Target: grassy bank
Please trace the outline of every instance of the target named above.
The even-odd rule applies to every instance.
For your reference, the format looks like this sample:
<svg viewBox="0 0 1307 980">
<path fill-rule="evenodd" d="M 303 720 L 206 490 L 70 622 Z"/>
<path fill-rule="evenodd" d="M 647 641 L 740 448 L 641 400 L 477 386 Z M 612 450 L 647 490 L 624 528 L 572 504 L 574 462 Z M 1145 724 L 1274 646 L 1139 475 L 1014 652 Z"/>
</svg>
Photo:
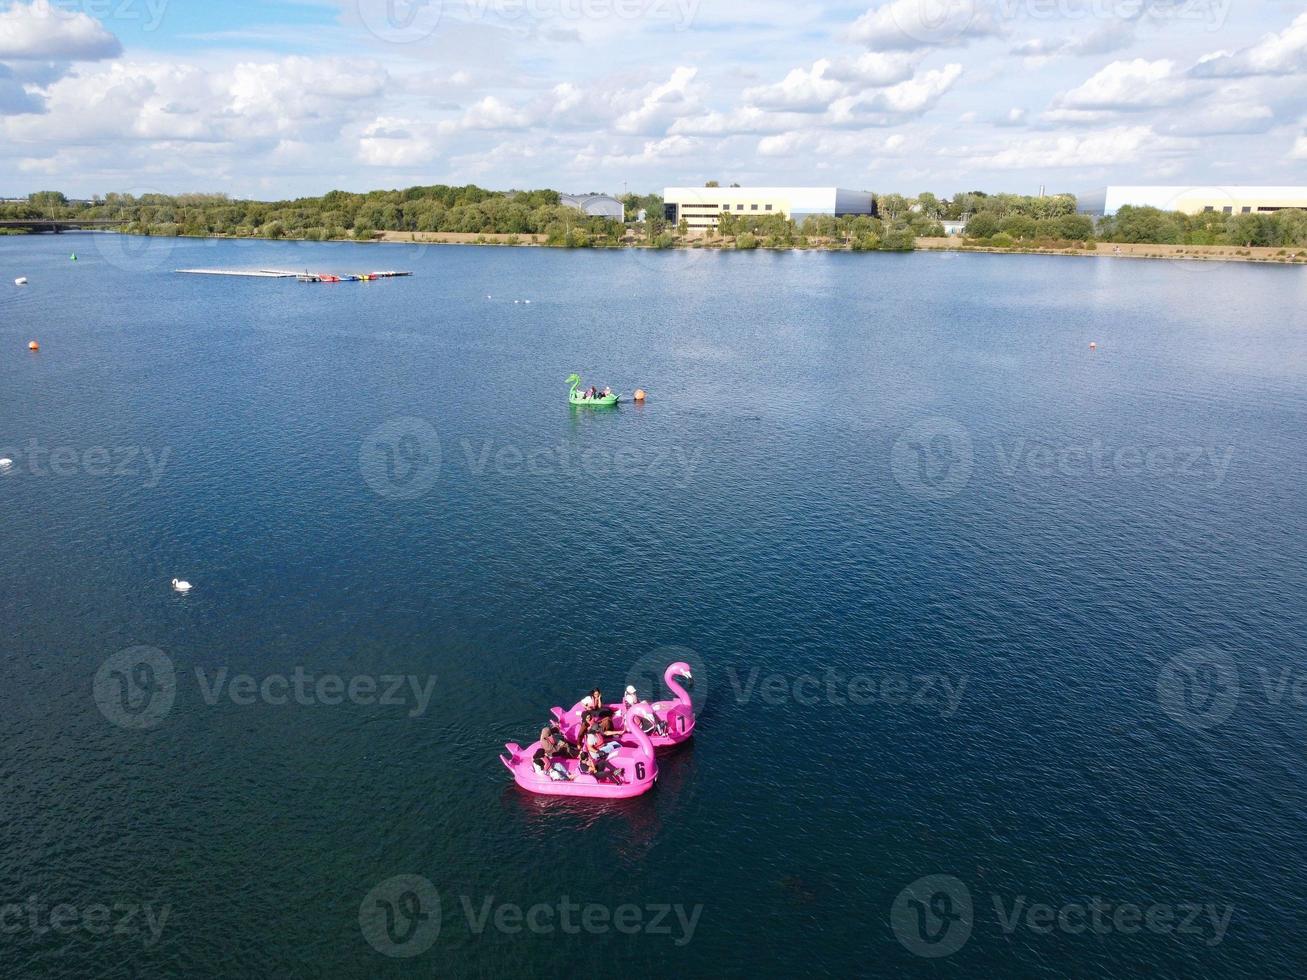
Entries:
<svg viewBox="0 0 1307 980">
<path fill-rule="evenodd" d="M 938 251 L 961 251 L 1016 254 L 1044 254 L 1147 259 L 1296 264 L 1307 264 L 1307 248 L 1241 247 L 1226 245 L 1177 245 L 1146 243 L 1113 243 L 1107 242 L 1067 243 L 1054 247 L 1015 245 L 1006 247 L 993 245 L 980 240 L 956 238 L 932 238 L 916 239 L 916 249 Z"/>
<path fill-rule="evenodd" d="M 349 234 L 336 238 L 282 238 L 277 240 L 392 244 L 478 245 L 508 247 L 536 247 L 633 248 L 720 251 L 768 250 L 773 251 L 932 251 L 1084 256 L 1095 257 L 1288 264 L 1307 265 L 1307 248 L 1241 247 L 1226 245 L 1182 245 L 1069 241 L 1015 242 L 1008 246 L 988 239 L 928 236 L 912 238 L 910 247 L 887 249 L 836 239 L 802 236 L 788 245 L 748 236 L 677 236 L 664 233 L 653 240 L 631 229 L 619 239 L 608 239 L 571 246 L 548 241 L 542 234 L 517 234 L 389 231 L 375 233 L 365 240 Z M 244 236 L 216 234 L 196 235 L 180 234 L 172 236 L 148 236 L 222 240 L 252 240 Z"/>
</svg>

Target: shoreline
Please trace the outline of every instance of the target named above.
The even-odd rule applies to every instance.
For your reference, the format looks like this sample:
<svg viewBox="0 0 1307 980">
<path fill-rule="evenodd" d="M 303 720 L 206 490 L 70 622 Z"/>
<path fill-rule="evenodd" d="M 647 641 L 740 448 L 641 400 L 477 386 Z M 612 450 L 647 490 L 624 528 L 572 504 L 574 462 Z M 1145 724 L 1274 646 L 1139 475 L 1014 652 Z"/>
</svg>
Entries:
<svg viewBox="0 0 1307 980">
<path fill-rule="evenodd" d="M 1285 265 L 1307 265 L 1307 247 L 1280 248 L 1255 246 L 1246 248 L 1228 245 L 1186 245 L 1096 242 L 1088 245 L 1069 243 L 1063 247 L 1030 245 L 994 246 L 960 238 L 917 237 L 912 250 L 898 250 L 899 254 L 914 251 L 1063 256 L 1207 262 L 1232 262 Z M 349 238 L 320 239 L 292 238 L 269 239 L 226 235 L 132 236 L 137 237 L 173 237 L 192 240 L 312 243 L 319 244 L 346 243 L 354 244 L 459 245 L 499 247 L 564 248 L 543 243 L 541 234 L 426 232 L 389 232 L 377 232 L 375 239 L 361 241 Z M 618 244 L 600 243 L 583 247 L 594 250 L 621 249 L 738 251 L 733 239 L 723 238 L 682 240 L 661 249 L 628 236 Z M 818 240 L 804 246 L 769 246 L 759 243 L 755 248 L 742 251 L 798 251 L 853 252 L 851 246 Z M 77 230 L 60 234 L 130 234 L 108 230 L 87 231 Z M 23 238 L 27 235 L 11 235 L 4 237 Z M 873 249 L 866 252 L 892 251 Z"/>
<path fill-rule="evenodd" d="M 1031 254 L 1113 258 L 1158 259 L 1172 261 L 1267 263 L 1289 265 L 1307 264 L 1307 247 L 1242 247 L 1226 245 L 1186 245 L 1096 242 L 1089 247 L 1045 248 L 1034 246 L 997 247 L 971 243 L 954 238 L 916 238 L 916 249 L 922 251 L 956 251 L 998 254 Z"/>
</svg>

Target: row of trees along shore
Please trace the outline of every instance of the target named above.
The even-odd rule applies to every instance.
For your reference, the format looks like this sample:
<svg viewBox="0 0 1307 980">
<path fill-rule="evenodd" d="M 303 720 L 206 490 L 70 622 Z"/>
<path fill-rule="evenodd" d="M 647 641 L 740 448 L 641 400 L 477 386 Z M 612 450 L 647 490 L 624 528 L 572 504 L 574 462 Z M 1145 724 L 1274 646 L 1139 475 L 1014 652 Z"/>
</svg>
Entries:
<svg viewBox="0 0 1307 980">
<path fill-rule="evenodd" d="M 965 191 L 948 200 L 926 192 L 913 197 L 891 194 L 876 196 L 877 216 L 807 216 L 800 224 L 780 214 L 722 213 L 719 228 L 705 236 L 691 236 L 684 220 L 677 227 L 664 219 L 663 199 L 657 195 L 623 195 L 626 223 L 587 215 L 560 204 L 556 190 L 492 191 L 475 186 L 432 185 L 357 194 L 337 190 L 319 197 L 273 202 L 239 200 L 220 194 L 110 194 L 88 201 L 72 201 L 55 191 L 35 192 L 25 201 L 0 204 L 0 220 L 115 220 L 129 233 L 163 236 L 225 236 L 246 238 L 369 241 L 382 232 L 441 233 L 511 236 L 510 240 L 566 247 L 586 247 L 640 244 L 663 248 L 684 245 L 739 248 L 840 248 L 858 250 L 911 250 L 916 238 L 944 236 L 943 220 L 967 220 L 965 237 L 974 244 L 990 247 L 1092 247 L 1094 242 L 1285 247 L 1307 246 L 1307 210 L 1231 215 L 1211 212 L 1193 215 L 1148 208 L 1123 207 L 1117 215 L 1096 221 L 1077 212 L 1074 195 L 1028 196 Z"/>
</svg>

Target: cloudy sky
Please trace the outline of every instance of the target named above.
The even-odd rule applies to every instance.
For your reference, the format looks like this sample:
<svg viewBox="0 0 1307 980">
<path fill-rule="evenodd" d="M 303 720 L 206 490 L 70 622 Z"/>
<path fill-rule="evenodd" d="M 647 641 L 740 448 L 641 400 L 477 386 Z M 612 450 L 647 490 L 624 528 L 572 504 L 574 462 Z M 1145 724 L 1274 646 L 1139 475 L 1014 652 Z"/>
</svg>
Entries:
<svg viewBox="0 0 1307 980">
<path fill-rule="evenodd" d="M 897 0 L 839 3 L 778 0 L 0 0 L 0 197 L 53 187 L 78 196 L 109 191 L 218 191 L 263 198 L 438 182 L 619 192 L 715 179 L 742 183 L 831 183 L 878 191 L 1083 190 L 1105 183 L 1307 183 L 1307 13 L 1301 0 Z"/>
</svg>

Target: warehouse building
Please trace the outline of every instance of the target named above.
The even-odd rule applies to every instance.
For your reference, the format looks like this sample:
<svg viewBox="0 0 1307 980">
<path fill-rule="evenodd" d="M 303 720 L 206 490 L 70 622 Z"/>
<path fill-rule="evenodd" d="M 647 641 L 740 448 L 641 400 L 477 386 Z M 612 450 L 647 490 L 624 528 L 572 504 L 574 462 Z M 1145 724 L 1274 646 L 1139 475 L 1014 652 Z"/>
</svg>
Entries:
<svg viewBox="0 0 1307 980">
<path fill-rule="evenodd" d="M 564 206 L 575 208 L 590 216 L 602 217 L 622 222 L 624 218 L 624 207 L 621 201 L 609 195 L 601 194 L 560 194 L 559 203 Z"/>
<path fill-rule="evenodd" d="M 684 219 L 691 233 L 703 233 L 717 227 L 720 215 L 725 212 L 754 215 L 779 214 L 800 222 L 809 215 L 875 215 L 875 205 L 871 192 L 848 190 L 834 187 L 669 187 L 664 190 L 665 217 L 675 224 Z"/>
<path fill-rule="evenodd" d="M 1307 186 L 1111 186 L 1078 196 L 1078 211 L 1095 216 L 1113 216 L 1124 206 L 1157 208 L 1163 210 L 1197 214 L 1206 212 L 1232 214 L 1267 213 L 1289 208 L 1307 209 Z"/>
</svg>

